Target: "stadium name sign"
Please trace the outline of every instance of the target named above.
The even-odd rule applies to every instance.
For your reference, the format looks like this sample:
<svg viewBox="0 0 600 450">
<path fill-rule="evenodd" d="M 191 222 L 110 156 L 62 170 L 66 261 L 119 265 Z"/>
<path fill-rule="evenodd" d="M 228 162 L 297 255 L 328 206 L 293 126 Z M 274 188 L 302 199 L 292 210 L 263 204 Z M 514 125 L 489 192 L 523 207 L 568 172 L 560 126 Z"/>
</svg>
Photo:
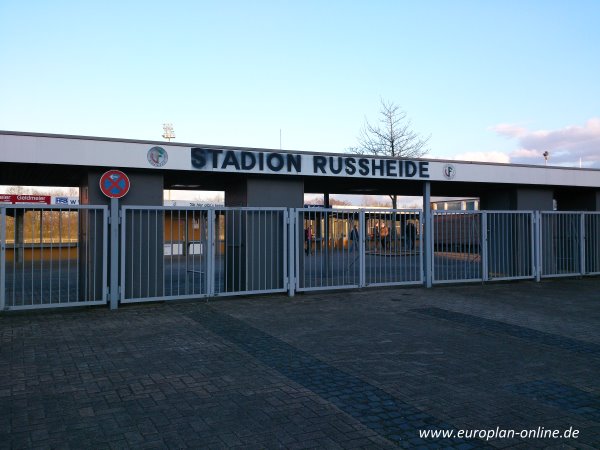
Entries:
<svg viewBox="0 0 600 450">
<path fill-rule="evenodd" d="M 238 150 L 228 150 L 205 148 L 191 148 L 191 164 L 194 169 L 221 172 L 236 172 L 307 175 L 320 176 L 351 176 L 377 178 L 385 177 L 425 179 L 429 177 L 429 161 L 419 161 L 375 158 L 356 156 L 333 156 L 301 154 L 270 152 L 258 152 Z"/>
</svg>

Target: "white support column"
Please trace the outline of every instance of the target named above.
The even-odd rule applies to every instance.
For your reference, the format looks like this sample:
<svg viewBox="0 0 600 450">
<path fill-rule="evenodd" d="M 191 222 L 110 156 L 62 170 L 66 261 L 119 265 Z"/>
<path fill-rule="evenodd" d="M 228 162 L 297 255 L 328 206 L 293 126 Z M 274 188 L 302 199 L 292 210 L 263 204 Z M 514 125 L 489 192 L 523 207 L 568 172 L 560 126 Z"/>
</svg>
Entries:
<svg viewBox="0 0 600 450">
<path fill-rule="evenodd" d="M 433 233 L 432 226 L 433 224 L 431 208 L 431 186 L 430 182 L 425 182 L 423 186 L 423 214 L 424 220 L 423 233 L 421 237 L 421 243 L 425 243 L 423 257 L 424 262 L 423 265 L 425 284 L 427 288 L 432 288 L 432 281 L 433 272 L 432 274 L 433 262 Z"/>
</svg>

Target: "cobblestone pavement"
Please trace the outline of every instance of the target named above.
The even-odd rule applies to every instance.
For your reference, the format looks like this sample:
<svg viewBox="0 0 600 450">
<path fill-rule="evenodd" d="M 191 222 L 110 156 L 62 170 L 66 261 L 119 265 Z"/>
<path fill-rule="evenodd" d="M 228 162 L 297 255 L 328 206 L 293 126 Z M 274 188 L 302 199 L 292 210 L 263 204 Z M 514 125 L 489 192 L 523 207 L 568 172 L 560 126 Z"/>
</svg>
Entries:
<svg viewBox="0 0 600 450">
<path fill-rule="evenodd" d="M 421 448 L 596 448 L 600 447 L 600 278 L 593 279 L 419 288 L 386 289 L 285 296 L 234 298 L 205 302 L 160 303 L 124 306 L 112 313 L 105 308 L 0 314 L 0 448 Z M 419 430 L 497 429 L 580 431 L 576 439 L 495 438 L 465 439 L 419 437 Z"/>
</svg>

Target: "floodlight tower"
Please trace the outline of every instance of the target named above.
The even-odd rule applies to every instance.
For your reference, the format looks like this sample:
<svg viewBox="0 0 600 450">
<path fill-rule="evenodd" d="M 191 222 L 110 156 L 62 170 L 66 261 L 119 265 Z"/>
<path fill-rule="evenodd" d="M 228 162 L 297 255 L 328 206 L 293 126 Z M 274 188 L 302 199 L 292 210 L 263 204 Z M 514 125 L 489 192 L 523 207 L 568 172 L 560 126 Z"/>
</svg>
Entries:
<svg viewBox="0 0 600 450">
<path fill-rule="evenodd" d="M 176 137 L 174 132 L 172 123 L 164 123 L 163 126 L 164 134 L 163 132 L 162 137 L 170 142 L 170 140 L 175 138 Z"/>
</svg>

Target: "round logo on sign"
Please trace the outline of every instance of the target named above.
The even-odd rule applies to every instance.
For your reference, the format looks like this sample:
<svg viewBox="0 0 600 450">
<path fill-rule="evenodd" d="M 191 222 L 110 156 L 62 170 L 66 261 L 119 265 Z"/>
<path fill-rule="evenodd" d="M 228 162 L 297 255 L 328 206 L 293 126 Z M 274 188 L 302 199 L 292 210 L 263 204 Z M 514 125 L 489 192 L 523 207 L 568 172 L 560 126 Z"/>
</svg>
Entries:
<svg viewBox="0 0 600 450">
<path fill-rule="evenodd" d="M 446 179 L 450 180 L 454 179 L 454 178 L 456 174 L 456 169 L 454 165 L 452 164 L 445 164 L 443 167 L 443 174 Z"/>
<path fill-rule="evenodd" d="M 103 194 L 110 198 L 120 198 L 126 195 L 130 187 L 130 180 L 124 173 L 118 170 L 111 170 L 104 173 L 100 179 L 100 188 Z"/>
<path fill-rule="evenodd" d="M 157 167 L 162 167 L 167 163 L 168 159 L 168 154 L 164 148 L 156 146 L 149 149 L 147 156 L 148 161 L 152 166 Z"/>
</svg>

